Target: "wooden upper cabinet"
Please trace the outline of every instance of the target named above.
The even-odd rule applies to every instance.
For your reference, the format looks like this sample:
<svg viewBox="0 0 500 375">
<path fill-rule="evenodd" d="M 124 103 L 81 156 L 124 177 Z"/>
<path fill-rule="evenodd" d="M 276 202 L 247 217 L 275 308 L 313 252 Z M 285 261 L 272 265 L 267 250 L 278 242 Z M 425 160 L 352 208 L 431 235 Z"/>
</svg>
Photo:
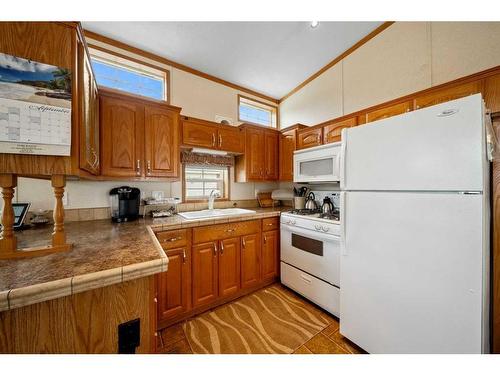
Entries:
<svg viewBox="0 0 500 375">
<path fill-rule="evenodd" d="M 152 106 L 145 108 L 145 163 L 146 177 L 177 177 L 179 174 L 179 131 L 178 120 L 179 116 L 177 112 L 161 107 Z"/>
<path fill-rule="evenodd" d="M 190 249 L 186 247 L 167 251 L 168 262 L 168 271 L 158 274 L 156 280 L 157 284 L 158 306 L 158 318 L 160 321 L 170 319 L 178 315 L 189 311 L 191 303 L 191 262 Z"/>
<path fill-rule="evenodd" d="M 185 145 L 203 148 L 213 149 L 217 148 L 217 129 L 213 125 L 200 122 L 193 120 L 188 120 L 184 119 L 182 122 L 182 144 Z"/>
<path fill-rule="evenodd" d="M 220 126 L 217 130 L 217 135 L 218 149 L 229 152 L 238 153 L 243 153 L 245 149 L 245 144 L 244 131 L 238 127 L 224 126 Z"/>
<path fill-rule="evenodd" d="M 315 128 L 299 130 L 297 137 L 297 149 L 303 149 L 320 145 L 322 144 L 322 133 L 323 129 L 320 127 L 315 127 Z"/>
<path fill-rule="evenodd" d="M 240 238 L 238 237 L 220 240 L 219 243 L 218 278 L 219 294 L 219 298 L 229 296 L 238 292 L 240 288 Z"/>
<path fill-rule="evenodd" d="M 358 125 L 357 124 L 357 116 L 352 118 L 346 119 L 341 121 L 330 124 L 324 126 L 323 131 L 323 142 L 324 144 L 336 142 L 341 140 L 341 133 L 342 129 Z"/>
<path fill-rule="evenodd" d="M 366 113 L 366 122 L 370 122 L 379 120 L 383 119 L 402 114 L 408 112 L 412 110 L 413 105 L 411 101 L 406 101 L 382 108 Z"/>
<path fill-rule="evenodd" d="M 83 42 L 78 41 L 78 54 L 80 82 L 79 89 L 80 108 L 79 131 L 79 168 L 97 176 L 100 172 L 99 155 L 99 115 L 98 108 L 99 102 L 96 83 L 88 53 Z"/>
<path fill-rule="evenodd" d="M 296 139 L 297 129 L 291 129 L 280 134 L 279 151 L 279 181 L 293 181 L 293 154 L 296 149 Z"/>
<path fill-rule="evenodd" d="M 192 246 L 192 251 L 192 288 L 193 292 L 192 299 L 194 308 L 210 303 L 216 300 L 218 296 L 218 242 L 216 241 Z"/>
<path fill-rule="evenodd" d="M 260 237 L 260 233 L 258 234 L 252 234 L 241 237 L 241 288 L 247 288 L 258 284 L 261 279 L 260 264 L 261 250 Z"/>
<path fill-rule="evenodd" d="M 144 166 L 142 161 L 143 149 L 144 123 L 144 110 L 142 106 L 134 102 L 100 95 L 100 118 L 102 141 L 102 147 L 101 151 L 102 159 L 102 175 L 121 177 L 137 177 L 142 175 Z"/>
<path fill-rule="evenodd" d="M 279 176 L 279 133 L 272 131 L 274 132 L 265 132 L 264 136 L 265 142 L 265 153 L 264 158 L 265 162 L 264 179 L 267 180 L 277 180 Z"/>
<path fill-rule="evenodd" d="M 278 276 L 279 262 L 279 234 L 278 230 L 273 230 L 269 231 L 262 232 L 262 279 L 265 280 L 271 279 Z"/>
<path fill-rule="evenodd" d="M 155 178 L 177 178 L 179 174 L 179 116 L 180 108 L 158 102 L 154 102 L 128 94 L 100 88 L 100 109 L 102 175 L 108 177 L 134 177 L 134 179 Z"/>
<path fill-rule="evenodd" d="M 244 132 L 240 128 L 199 119 L 184 117 L 182 121 L 182 145 L 196 147 L 221 150 L 234 153 L 243 153 L 245 146 Z"/>
<path fill-rule="evenodd" d="M 265 149 L 264 144 L 265 139 L 264 137 L 264 133 L 262 130 L 252 129 L 248 128 L 250 129 L 246 129 L 246 136 L 245 134 L 246 141 L 245 158 L 247 158 L 247 176 L 248 180 L 262 180 L 264 177 Z"/>
<path fill-rule="evenodd" d="M 419 109 L 467 96 L 481 92 L 483 88 L 483 81 L 475 81 L 473 82 L 467 83 L 451 87 L 445 88 L 441 90 L 433 91 L 429 93 L 418 96 L 414 99 L 415 105 L 415 109 Z"/>
</svg>

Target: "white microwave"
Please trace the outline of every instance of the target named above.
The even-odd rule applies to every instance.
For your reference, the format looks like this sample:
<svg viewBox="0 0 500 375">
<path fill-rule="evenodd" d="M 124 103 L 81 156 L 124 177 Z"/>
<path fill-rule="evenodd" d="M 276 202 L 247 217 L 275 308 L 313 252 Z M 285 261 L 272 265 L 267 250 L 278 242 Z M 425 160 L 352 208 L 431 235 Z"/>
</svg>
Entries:
<svg viewBox="0 0 500 375">
<path fill-rule="evenodd" d="M 302 150 L 294 151 L 294 182 L 302 183 L 315 182 L 340 182 L 340 168 L 341 146 L 341 141 Z"/>
</svg>

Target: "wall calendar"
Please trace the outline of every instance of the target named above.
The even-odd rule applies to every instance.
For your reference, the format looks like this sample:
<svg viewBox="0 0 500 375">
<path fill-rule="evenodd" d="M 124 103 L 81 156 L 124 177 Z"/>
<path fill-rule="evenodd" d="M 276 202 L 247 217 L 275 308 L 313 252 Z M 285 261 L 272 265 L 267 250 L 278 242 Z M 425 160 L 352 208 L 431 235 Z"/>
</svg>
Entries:
<svg viewBox="0 0 500 375">
<path fill-rule="evenodd" d="M 69 156 L 71 152 L 71 71 L 67 69 L 32 61 L 17 57 L 0 53 L 0 153 Z"/>
</svg>

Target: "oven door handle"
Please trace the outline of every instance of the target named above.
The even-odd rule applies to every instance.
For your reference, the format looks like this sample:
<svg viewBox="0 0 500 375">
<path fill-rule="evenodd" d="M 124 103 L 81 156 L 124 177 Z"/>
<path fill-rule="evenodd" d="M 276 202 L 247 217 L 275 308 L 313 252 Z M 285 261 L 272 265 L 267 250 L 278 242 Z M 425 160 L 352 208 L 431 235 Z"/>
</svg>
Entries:
<svg viewBox="0 0 500 375">
<path fill-rule="evenodd" d="M 340 237 L 336 235 L 329 235 L 319 232 L 301 228 L 296 227 L 281 223 L 281 229 L 291 233 L 293 233 L 313 239 L 322 240 L 332 242 L 340 242 Z"/>
</svg>

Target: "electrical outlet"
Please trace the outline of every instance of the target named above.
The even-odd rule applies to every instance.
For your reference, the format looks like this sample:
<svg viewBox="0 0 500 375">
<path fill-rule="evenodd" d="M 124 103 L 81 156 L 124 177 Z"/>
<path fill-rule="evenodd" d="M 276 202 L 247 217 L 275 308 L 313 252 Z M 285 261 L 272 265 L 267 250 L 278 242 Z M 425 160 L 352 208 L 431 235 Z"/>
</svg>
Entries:
<svg viewBox="0 0 500 375">
<path fill-rule="evenodd" d="M 68 204 L 68 193 L 69 192 L 65 191 L 63 196 L 62 199 L 63 206 L 67 206 Z"/>
<path fill-rule="evenodd" d="M 140 345 L 140 319 L 136 319 L 134 320 L 123 323 L 118 326 L 118 354 L 135 354 L 136 347 Z"/>
</svg>

